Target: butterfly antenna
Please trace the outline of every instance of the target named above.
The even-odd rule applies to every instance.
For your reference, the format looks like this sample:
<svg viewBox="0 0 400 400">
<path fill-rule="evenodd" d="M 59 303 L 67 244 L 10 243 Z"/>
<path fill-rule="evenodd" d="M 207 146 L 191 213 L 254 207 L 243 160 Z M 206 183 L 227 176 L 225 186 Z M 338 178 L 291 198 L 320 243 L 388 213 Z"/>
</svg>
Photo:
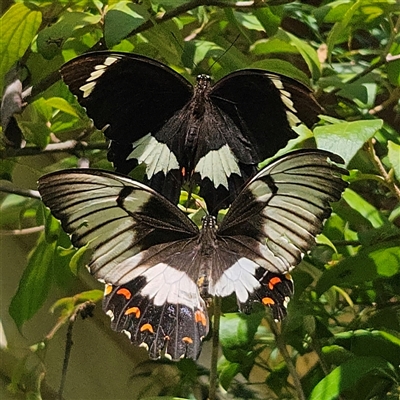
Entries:
<svg viewBox="0 0 400 400">
<path fill-rule="evenodd" d="M 218 57 L 217 58 L 212 64 L 209 68 L 209 71 L 211 71 L 214 66 L 225 54 L 229 52 L 229 51 L 234 45 L 237 41 L 240 36 L 240 34 L 239 33 L 236 37 L 226 50 Z"/>
<path fill-rule="evenodd" d="M 187 53 L 184 48 L 181 44 L 176 36 L 172 31 L 171 33 L 172 37 L 174 38 L 177 44 L 182 51 L 182 55 L 183 57 Z M 194 68 L 198 68 L 198 66 L 192 59 L 191 61 L 192 63 Z M 184 41 L 186 41 L 185 39 Z"/>
</svg>

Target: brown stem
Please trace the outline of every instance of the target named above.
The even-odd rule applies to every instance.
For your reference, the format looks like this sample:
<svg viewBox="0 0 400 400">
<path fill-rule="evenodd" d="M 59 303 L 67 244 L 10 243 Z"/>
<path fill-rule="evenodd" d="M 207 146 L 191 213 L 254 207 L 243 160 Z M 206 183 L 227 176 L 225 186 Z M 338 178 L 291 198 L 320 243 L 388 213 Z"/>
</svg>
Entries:
<svg viewBox="0 0 400 400">
<path fill-rule="evenodd" d="M 296 370 L 296 368 L 292 360 L 285 344 L 282 336 L 279 330 L 276 322 L 271 319 L 268 320 L 271 330 L 275 337 L 276 344 L 286 364 L 290 374 L 292 377 L 297 394 L 299 400 L 304 400 L 306 399 L 303 391 L 301 383 L 300 378 Z"/>
<path fill-rule="evenodd" d="M 214 305 L 213 322 L 212 345 L 211 363 L 210 370 L 210 379 L 209 400 L 216 400 L 216 393 L 218 385 L 217 366 L 219 351 L 219 330 L 221 310 L 221 298 L 215 295 L 214 300 Z"/>
<path fill-rule="evenodd" d="M 380 159 L 377 155 L 374 147 L 375 139 L 371 138 L 368 142 L 368 149 L 372 160 L 375 165 L 384 179 L 386 183 L 386 185 L 397 198 L 400 202 L 400 189 L 395 183 L 392 178 L 387 172 Z"/>
<path fill-rule="evenodd" d="M 31 146 L 19 149 L 8 148 L 0 151 L 0 159 L 11 158 L 23 156 L 32 156 L 41 155 L 47 153 L 57 153 L 61 152 L 74 153 L 75 151 L 94 150 L 105 150 L 108 148 L 108 144 L 104 142 L 90 143 L 83 142 L 74 140 L 68 140 L 68 141 L 57 143 L 52 143 L 43 148 L 35 146 Z"/>
</svg>

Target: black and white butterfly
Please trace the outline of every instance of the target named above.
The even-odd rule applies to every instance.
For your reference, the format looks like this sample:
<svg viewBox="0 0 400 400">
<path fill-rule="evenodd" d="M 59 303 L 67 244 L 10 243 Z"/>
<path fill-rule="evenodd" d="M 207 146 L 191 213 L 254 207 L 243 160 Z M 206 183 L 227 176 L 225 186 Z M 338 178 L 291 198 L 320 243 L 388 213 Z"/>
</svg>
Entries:
<svg viewBox="0 0 400 400">
<path fill-rule="evenodd" d="M 240 191 L 244 184 L 257 170 L 258 163 L 272 156 L 291 139 L 297 137 L 291 127 L 302 122 L 310 127 L 317 122 L 321 109 L 308 88 L 293 79 L 278 74 L 256 69 L 239 70 L 228 75 L 212 86 L 208 75 L 199 75 L 195 87 L 183 77 L 162 63 L 144 56 L 127 53 L 105 51 L 84 54 L 66 63 L 60 70 L 63 79 L 99 129 L 105 129 L 105 134 L 111 141 L 108 155 L 118 172 L 127 174 L 140 163 L 147 165 L 144 182 L 177 204 L 182 183 L 189 180 L 200 185 L 200 194 L 205 200 L 210 213 L 216 215 L 219 209 L 227 207 Z"/>
<path fill-rule="evenodd" d="M 101 170 L 83 169 L 60 171 L 43 176 L 39 181 L 39 190 L 43 200 L 55 217 L 61 220 L 64 230 L 72 235 L 72 243 L 77 247 L 88 245 L 93 251 L 89 269 L 96 278 L 106 283 L 103 308 L 112 319 L 112 329 L 126 333 L 134 344 L 146 346 L 151 358 L 158 358 L 162 352 L 173 360 L 183 357 L 197 358 L 201 348 L 201 342 L 208 331 L 208 318 L 204 298 L 212 296 L 224 297 L 236 293 L 239 310 L 250 313 L 254 300 L 271 307 L 275 319 L 279 320 L 286 315 L 286 305 L 293 291 L 293 284 L 288 273 L 301 261 L 302 255 L 314 245 L 315 236 L 322 231 L 323 222 L 331 213 L 330 202 L 338 201 L 346 185 L 340 176 L 348 172 L 331 162 L 343 163 L 341 158 L 329 152 L 318 150 L 301 150 L 289 154 L 271 163 L 252 178 L 234 201 L 218 228 L 215 216 L 205 216 L 201 230 L 176 206 L 148 186 L 121 175 Z"/>
</svg>

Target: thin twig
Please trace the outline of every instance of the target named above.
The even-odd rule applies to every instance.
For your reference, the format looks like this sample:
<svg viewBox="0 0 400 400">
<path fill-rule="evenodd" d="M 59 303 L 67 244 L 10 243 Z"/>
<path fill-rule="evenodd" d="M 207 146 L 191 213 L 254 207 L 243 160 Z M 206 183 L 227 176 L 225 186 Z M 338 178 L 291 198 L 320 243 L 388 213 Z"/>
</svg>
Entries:
<svg viewBox="0 0 400 400">
<path fill-rule="evenodd" d="M 105 150 L 108 148 L 108 144 L 104 142 L 100 142 L 90 143 L 73 140 L 68 140 L 68 141 L 57 143 L 48 144 L 45 148 L 41 148 L 36 146 L 28 147 L 17 149 L 8 148 L 0 151 L 0 159 L 11 158 L 15 157 L 28 156 L 33 156 L 52 153 L 58 153 L 62 152 L 73 153 L 77 151 L 96 150 Z"/>
<path fill-rule="evenodd" d="M 212 340 L 212 350 L 210 372 L 210 377 L 209 400 L 215 400 L 218 383 L 217 369 L 217 365 L 219 354 L 219 330 L 221 310 L 221 298 L 215 295 L 214 300 L 213 327 Z"/>
<path fill-rule="evenodd" d="M 65 351 L 62 372 L 61 380 L 58 395 L 59 400 L 63 399 L 63 392 L 66 380 L 67 371 L 73 342 L 72 339 L 72 333 L 74 324 L 78 315 L 85 311 L 89 307 L 94 305 L 91 301 L 87 301 L 75 307 L 75 308 L 72 314 L 69 318 L 66 341 Z M 50 336 L 48 335 L 46 339 Z"/>
<path fill-rule="evenodd" d="M 301 383 L 300 378 L 296 370 L 296 368 L 291 358 L 281 335 L 278 329 L 277 323 L 271 319 L 268 319 L 269 324 L 272 332 L 275 336 L 276 344 L 286 364 L 290 374 L 292 377 L 297 394 L 299 400 L 304 400 L 306 399 L 303 391 Z"/>
<path fill-rule="evenodd" d="M 29 228 L 20 229 L 14 230 L 0 230 L 0 236 L 14 236 L 31 234 L 43 231 L 44 230 L 44 226 L 43 225 L 41 226 L 37 226 Z"/>
<path fill-rule="evenodd" d="M 41 197 L 38 191 L 29 189 L 18 188 L 9 186 L 1 185 L 0 186 L 0 192 L 18 195 L 20 196 L 27 197 L 35 199 L 41 199 Z"/>
<path fill-rule="evenodd" d="M 374 147 L 375 139 L 373 138 L 368 141 L 368 147 L 369 153 L 373 162 L 378 169 L 380 173 L 384 179 L 386 183 L 386 185 L 390 190 L 397 198 L 400 202 L 400 189 L 395 183 L 392 178 L 387 172 L 380 159 L 377 155 Z"/>
</svg>

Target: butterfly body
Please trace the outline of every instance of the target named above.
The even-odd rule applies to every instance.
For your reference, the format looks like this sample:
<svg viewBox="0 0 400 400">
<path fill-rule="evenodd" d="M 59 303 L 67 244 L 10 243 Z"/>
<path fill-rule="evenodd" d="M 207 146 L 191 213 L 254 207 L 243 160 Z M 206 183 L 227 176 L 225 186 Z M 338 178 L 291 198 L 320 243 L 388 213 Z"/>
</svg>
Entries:
<svg viewBox="0 0 400 400">
<path fill-rule="evenodd" d="M 118 172 L 127 174 L 139 164 L 146 164 L 145 183 L 161 193 L 174 203 L 178 202 L 181 185 L 185 182 L 200 184 L 200 195 L 204 198 L 211 213 L 216 215 L 218 210 L 229 205 L 240 191 L 244 184 L 255 172 L 258 163 L 273 155 L 287 144 L 288 140 L 296 137 L 292 127 L 302 122 L 311 127 L 316 121 L 321 109 L 309 89 L 293 79 L 277 74 L 255 69 L 249 69 L 233 72 L 212 85 L 207 75 L 199 75 L 194 88 L 187 80 L 165 65 L 149 58 L 134 54 L 108 51 L 85 54 L 70 61 L 60 69 L 63 80 L 87 110 L 88 114 L 111 141 L 108 155 Z"/>
<path fill-rule="evenodd" d="M 329 203 L 338 200 L 347 184 L 340 177 L 347 172 L 332 162 L 342 163 L 341 158 L 331 153 L 319 150 L 301 150 L 289 154 L 276 160 L 260 171 L 246 184 L 218 226 L 214 216 L 206 215 L 200 230 L 178 207 L 149 187 L 125 176 L 101 170 L 83 169 L 61 171 L 46 175 L 39 180 L 39 188 L 43 201 L 61 222 L 65 231 L 71 234 L 72 243 L 77 247 L 87 245 L 93 251 L 89 267 L 91 273 L 106 284 L 103 308 L 112 320 L 112 328 L 126 333 L 133 343 L 145 346 L 153 359 L 163 354 L 175 360 L 184 357 L 197 358 L 201 348 L 201 342 L 208 331 L 208 317 L 204 299 L 214 296 L 225 297 L 235 293 L 240 311 L 250 312 L 254 302 L 260 302 L 271 309 L 274 319 L 282 319 L 286 313 L 286 305 L 293 292 L 293 284 L 288 273 L 300 262 L 302 257 L 315 243 L 315 236 L 322 231 L 323 222 L 331 212 Z"/>
</svg>

